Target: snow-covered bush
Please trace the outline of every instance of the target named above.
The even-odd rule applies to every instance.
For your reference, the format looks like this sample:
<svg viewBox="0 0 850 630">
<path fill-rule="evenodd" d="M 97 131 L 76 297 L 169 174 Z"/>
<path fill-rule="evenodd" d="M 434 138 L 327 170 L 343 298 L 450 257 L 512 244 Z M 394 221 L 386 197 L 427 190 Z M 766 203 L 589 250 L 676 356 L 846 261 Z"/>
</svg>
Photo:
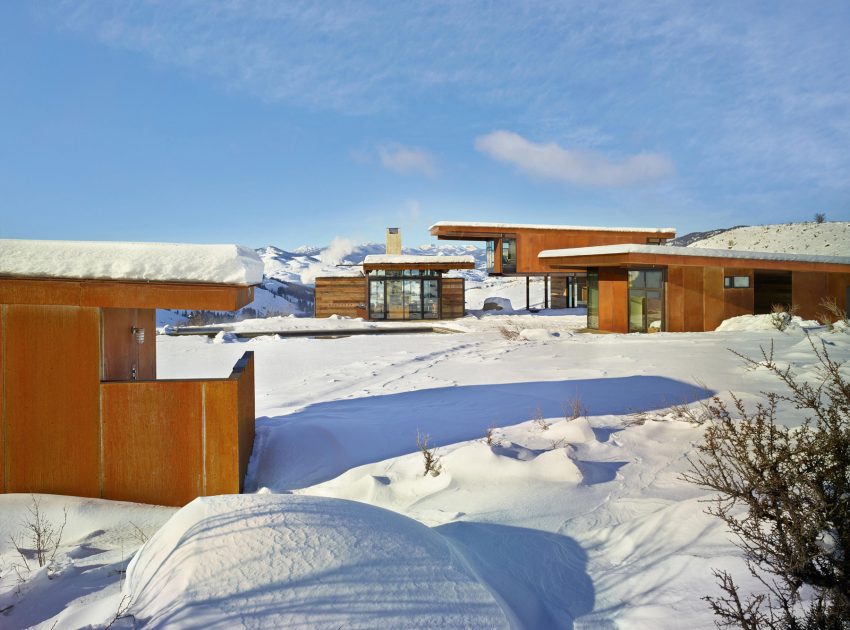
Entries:
<svg viewBox="0 0 850 630">
<path fill-rule="evenodd" d="M 794 317 L 797 313 L 797 307 L 793 305 L 789 307 L 783 304 L 773 304 L 770 315 L 772 326 L 781 332 L 784 332 L 792 322 Z"/>
<path fill-rule="evenodd" d="M 773 359 L 773 349 L 762 351 L 762 359 L 744 358 L 750 366 L 765 366 L 785 385 L 785 393 L 770 392 L 753 410 L 733 394 L 731 408 L 716 396 L 706 406 L 711 418 L 696 457 L 684 479 L 718 493 L 708 512 L 722 519 L 736 538 L 750 572 L 764 587 L 761 593 L 743 595 L 727 570 L 714 570 L 723 596 L 706 598 L 718 619 L 718 625 L 754 628 L 850 628 L 850 432 L 850 381 L 841 373 L 842 365 L 832 360 L 822 339 L 819 347 L 810 339 L 811 346 L 819 361 L 819 383 L 811 384 L 797 377 L 788 367 L 780 367 Z M 787 404 L 805 414 L 801 427 L 790 429 L 775 422 L 778 405 Z"/>
</svg>

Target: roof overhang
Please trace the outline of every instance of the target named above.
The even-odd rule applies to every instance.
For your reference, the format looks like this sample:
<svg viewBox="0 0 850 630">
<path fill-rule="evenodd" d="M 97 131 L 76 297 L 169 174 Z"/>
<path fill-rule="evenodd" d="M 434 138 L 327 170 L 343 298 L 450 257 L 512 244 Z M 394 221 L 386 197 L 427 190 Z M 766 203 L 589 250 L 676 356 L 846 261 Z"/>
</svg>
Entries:
<svg viewBox="0 0 850 630">
<path fill-rule="evenodd" d="M 156 282 L 33 278 L 0 276 L 0 304 L 63 305 L 91 307 L 184 309 L 229 311 L 241 308 L 253 301 L 253 285 L 238 285 L 203 283 Z"/>
<path fill-rule="evenodd" d="M 637 234 L 665 239 L 674 238 L 677 230 L 670 228 L 601 227 L 583 226 L 551 225 L 495 223 L 460 222 L 440 221 L 430 227 L 430 234 L 441 240 L 453 240 L 484 241 L 496 238 L 512 238 L 523 232 L 553 231 L 567 234 L 590 233 L 616 233 Z"/>
<path fill-rule="evenodd" d="M 376 270 L 423 270 L 442 271 L 444 272 L 454 270 L 470 270 L 475 268 L 474 262 L 468 263 L 389 263 L 363 264 L 363 269 L 365 273 Z"/>
<path fill-rule="evenodd" d="M 655 267 L 678 266 L 744 268 L 791 271 L 814 271 L 840 273 L 850 273 L 850 258 L 841 257 L 786 254 L 766 252 L 754 252 L 661 246 L 635 245 L 624 245 L 604 246 L 542 251 L 537 258 L 554 270 L 596 267 Z"/>
</svg>

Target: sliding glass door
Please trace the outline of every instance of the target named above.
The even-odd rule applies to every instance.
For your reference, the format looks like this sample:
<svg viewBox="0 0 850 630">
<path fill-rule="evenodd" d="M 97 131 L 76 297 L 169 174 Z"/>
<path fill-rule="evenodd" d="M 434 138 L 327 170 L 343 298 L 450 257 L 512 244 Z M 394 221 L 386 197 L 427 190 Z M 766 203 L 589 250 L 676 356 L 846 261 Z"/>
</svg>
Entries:
<svg viewBox="0 0 850 630">
<path fill-rule="evenodd" d="M 662 270 L 629 270 L 628 275 L 629 294 L 628 313 L 629 332 L 658 332 L 664 329 L 663 315 L 663 287 L 664 275 Z"/>
<path fill-rule="evenodd" d="M 438 319 L 440 315 L 440 282 L 438 273 L 427 270 L 380 271 L 369 273 L 369 319 L 404 320 Z"/>
</svg>

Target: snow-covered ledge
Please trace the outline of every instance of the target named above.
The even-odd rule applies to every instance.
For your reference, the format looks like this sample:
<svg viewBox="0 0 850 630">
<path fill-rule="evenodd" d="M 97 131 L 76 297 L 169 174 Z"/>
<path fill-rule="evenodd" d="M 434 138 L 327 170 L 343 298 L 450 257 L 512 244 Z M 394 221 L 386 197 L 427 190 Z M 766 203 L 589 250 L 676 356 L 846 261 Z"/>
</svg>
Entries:
<svg viewBox="0 0 850 630">
<path fill-rule="evenodd" d="M 0 239 L 0 276 L 39 278 L 86 279 L 161 282 L 229 284 L 245 286 L 259 284 L 263 276 L 263 263 L 255 251 L 247 247 L 233 244 L 202 244 L 84 241 L 63 241 Z"/>
</svg>

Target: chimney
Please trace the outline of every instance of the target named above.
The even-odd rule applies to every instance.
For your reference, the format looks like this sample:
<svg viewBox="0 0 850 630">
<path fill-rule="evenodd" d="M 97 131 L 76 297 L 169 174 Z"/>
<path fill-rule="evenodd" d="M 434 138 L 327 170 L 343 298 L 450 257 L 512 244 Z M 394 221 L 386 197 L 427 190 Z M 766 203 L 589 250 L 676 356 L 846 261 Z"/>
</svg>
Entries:
<svg viewBox="0 0 850 630">
<path fill-rule="evenodd" d="M 401 255 L 402 251 L 400 229 L 396 227 L 392 227 L 386 229 L 386 255 Z"/>
</svg>

